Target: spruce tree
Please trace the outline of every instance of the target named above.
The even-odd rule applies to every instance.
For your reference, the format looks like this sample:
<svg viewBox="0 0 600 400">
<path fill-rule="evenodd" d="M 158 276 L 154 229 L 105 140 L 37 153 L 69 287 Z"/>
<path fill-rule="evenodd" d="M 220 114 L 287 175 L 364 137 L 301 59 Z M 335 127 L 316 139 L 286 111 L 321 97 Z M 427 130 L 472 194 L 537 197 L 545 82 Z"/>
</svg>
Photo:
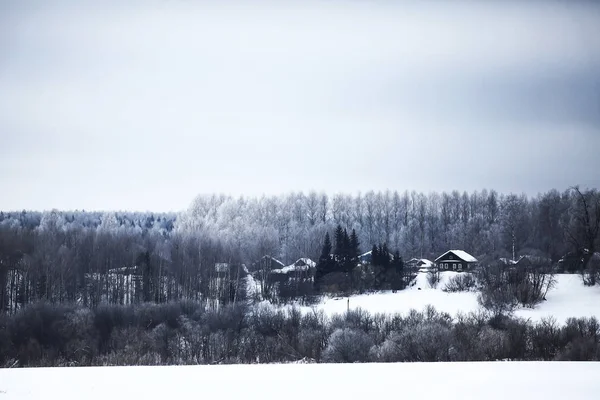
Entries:
<svg viewBox="0 0 600 400">
<path fill-rule="evenodd" d="M 394 275 L 392 282 L 392 288 L 394 291 L 403 289 L 405 287 L 404 270 L 404 263 L 400 255 L 398 250 L 396 250 L 393 257 L 392 264 L 393 271 Z"/>
<path fill-rule="evenodd" d="M 333 271 L 334 262 L 331 258 L 331 254 L 332 246 L 330 237 L 328 232 L 325 236 L 324 242 L 319 260 L 316 266 L 315 279 L 315 285 L 318 285 L 320 278 L 329 273 Z"/>
<path fill-rule="evenodd" d="M 326 233 L 325 237 L 324 242 L 319 260 L 320 261 L 326 260 L 330 259 L 330 255 L 332 250 L 332 245 L 329 233 Z"/>
<path fill-rule="evenodd" d="M 386 243 L 384 243 L 381 248 L 380 252 L 381 264 L 383 267 L 387 269 L 389 267 L 390 263 L 389 251 Z"/>
<path fill-rule="evenodd" d="M 335 246 L 334 255 L 336 256 L 336 260 L 341 258 L 343 254 L 344 240 L 344 232 L 340 224 L 336 228 L 334 235 L 335 242 Z"/>
<path fill-rule="evenodd" d="M 346 229 L 344 229 L 343 232 L 343 239 L 342 254 L 342 258 L 343 262 L 347 262 L 350 257 L 350 239 L 349 237 Z"/>
<path fill-rule="evenodd" d="M 374 244 L 371 251 L 371 264 L 375 266 L 376 266 L 380 265 L 379 252 L 377 245 Z"/>
<path fill-rule="evenodd" d="M 350 236 L 350 253 L 349 255 L 351 259 L 356 260 L 360 254 L 360 249 L 359 247 L 360 245 L 355 229 L 353 229 Z"/>
</svg>

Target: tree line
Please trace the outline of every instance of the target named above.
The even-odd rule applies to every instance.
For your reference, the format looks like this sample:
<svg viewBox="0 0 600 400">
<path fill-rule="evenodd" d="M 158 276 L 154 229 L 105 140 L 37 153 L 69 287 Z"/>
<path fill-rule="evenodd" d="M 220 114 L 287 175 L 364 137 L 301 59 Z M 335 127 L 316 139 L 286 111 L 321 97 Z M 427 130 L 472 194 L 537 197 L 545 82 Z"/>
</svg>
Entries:
<svg viewBox="0 0 600 400">
<path fill-rule="evenodd" d="M 106 305 L 93 309 L 68 304 L 54 305 L 43 303 L 28 306 L 13 315 L 0 315 L 0 367 L 116 365 L 160 365 L 305 362 L 416 362 L 520 360 L 524 361 L 573 360 L 600 360 L 600 325 L 595 318 L 570 318 L 561 326 L 552 317 L 537 322 L 500 315 L 474 313 L 453 317 L 429 307 L 422 312 L 413 311 L 405 315 L 371 314 L 362 310 L 355 310 L 329 317 L 321 312 L 302 312 L 299 308 L 276 309 L 264 307 L 229 306 L 211 310 L 199 302 L 174 302 L 159 304 L 148 303 L 134 306 Z"/>
<path fill-rule="evenodd" d="M 575 187 L 561 193 L 555 190 L 532 197 L 485 190 L 471 193 L 370 192 L 354 195 L 338 194 L 331 196 L 314 192 L 255 198 L 234 198 L 221 195 L 197 196 L 187 210 L 177 213 L 54 211 L 0 212 L 0 311 L 13 311 L 31 302 L 48 301 L 56 303 L 75 302 L 92 307 L 102 304 L 119 304 L 216 299 L 224 303 L 240 297 L 240 268 L 222 271 L 214 266 L 221 264 L 250 266 L 264 255 L 273 255 L 288 264 L 301 257 L 321 260 L 325 235 L 334 235 L 338 225 L 347 228 L 348 246 L 342 240 L 337 263 L 348 269 L 358 250 L 362 252 L 377 247 L 376 255 L 384 253 L 383 243 L 406 257 L 418 256 L 431 259 L 451 248 L 465 249 L 483 262 L 526 254 L 543 255 L 555 263 L 562 257 L 567 261 L 561 265 L 566 271 L 582 270 L 598 248 L 600 220 L 600 195 L 596 189 L 580 189 Z M 383 259 L 383 272 L 371 275 L 383 282 L 377 285 L 391 288 L 394 274 L 388 278 L 389 263 Z M 134 281 L 129 278 L 132 274 L 138 276 Z"/>
</svg>

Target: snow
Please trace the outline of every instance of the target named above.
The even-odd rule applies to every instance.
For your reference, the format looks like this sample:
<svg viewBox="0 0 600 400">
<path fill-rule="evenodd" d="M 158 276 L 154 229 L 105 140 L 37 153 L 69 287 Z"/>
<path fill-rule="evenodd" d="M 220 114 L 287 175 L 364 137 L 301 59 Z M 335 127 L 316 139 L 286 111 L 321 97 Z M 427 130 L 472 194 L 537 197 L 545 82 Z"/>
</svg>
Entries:
<svg viewBox="0 0 600 400">
<path fill-rule="evenodd" d="M 316 267 L 316 263 L 308 258 L 299 258 L 295 263 L 280 269 L 275 269 L 270 272 L 275 273 L 281 273 L 286 274 L 293 271 L 305 271 Z"/>
<path fill-rule="evenodd" d="M 282 266 L 282 268 L 285 264 L 279 260 L 271 256 L 266 255 L 261 258 L 266 259 L 270 259 L 274 261 L 276 263 Z"/>
<path fill-rule="evenodd" d="M 421 259 L 419 260 L 418 260 L 416 265 L 419 267 L 421 272 L 426 272 L 434 266 L 433 262 L 427 259 Z"/>
<path fill-rule="evenodd" d="M 246 297 L 250 300 L 255 298 L 260 292 L 260 288 L 258 284 L 254 278 L 251 274 L 249 274 L 244 278 L 246 281 Z"/>
<path fill-rule="evenodd" d="M 301 262 L 306 265 L 310 266 L 311 268 L 316 267 L 316 262 L 315 262 L 309 258 L 299 258 L 301 259 L 297 260 L 295 264 L 297 264 L 300 262 Z"/>
<path fill-rule="evenodd" d="M 53 400 L 160 399 L 235 398 L 268 400 L 285 398 L 290 400 L 319 398 L 325 393 L 335 393 L 335 398 L 352 399 L 381 399 L 390 397 L 438 399 L 543 399 L 548 400 L 568 398 L 572 400 L 597 398 L 600 388 L 600 363 L 588 362 L 463 362 L 457 363 L 333 364 L 300 364 L 133 367 L 34 368 L 0 370 L 0 400 L 23 400 L 44 399 Z M 262 386 L 257 386 L 266 376 L 269 380 Z M 377 377 L 378 385 L 368 377 Z M 343 380 L 332 378 L 342 376 Z"/>
<path fill-rule="evenodd" d="M 588 287 L 583 285 L 581 276 L 574 274 L 560 274 L 555 277 L 557 277 L 557 286 L 547 294 L 547 300 L 534 309 L 521 309 L 516 312 L 517 316 L 534 320 L 538 320 L 544 317 L 554 317 L 560 324 L 570 317 L 590 317 L 594 316 L 600 320 L 600 286 Z"/>
<path fill-rule="evenodd" d="M 449 279 L 458 272 L 441 272 L 441 280 L 436 289 L 432 289 L 427 280 L 427 273 L 419 273 L 411 286 L 395 293 L 388 291 L 352 296 L 350 298 L 350 309 L 360 308 L 373 313 L 394 313 L 407 314 L 413 309 L 422 310 L 428 305 L 432 305 L 439 311 L 455 315 L 459 312 L 467 313 L 478 309 L 477 297 L 474 292 L 446 293 L 441 290 Z M 342 302 L 340 298 L 329 298 L 316 307 L 329 315 L 346 312 L 347 306 L 346 296 Z"/>
<path fill-rule="evenodd" d="M 467 262 L 477 262 L 477 259 L 468 253 L 462 250 L 449 250 L 443 254 L 435 260 L 436 262 L 441 259 L 449 253 L 451 252 L 455 254 L 458 257 Z"/>
<path fill-rule="evenodd" d="M 428 304 L 434 307 L 439 311 L 448 313 L 452 316 L 462 313 L 477 312 L 480 308 L 477 300 L 478 292 L 469 292 L 447 293 L 442 290 L 451 278 L 464 272 L 445 271 L 440 273 L 440 281 L 434 289 L 429 286 L 426 272 L 418 273 L 416 278 L 407 289 L 396 292 L 386 291 L 350 296 L 349 307 L 352 310 L 360 308 L 371 313 L 398 313 L 406 316 L 412 309 L 422 311 Z M 570 317 L 590 317 L 595 316 L 600 319 L 600 286 L 584 287 L 580 275 L 562 274 L 557 274 L 557 286 L 547 294 L 547 300 L 538 305 L 533 309 L 523 308 L 516 311 L 515 316 L 538 321 L 545 317 L 553 316 L 561 325 Z M 348 306 L 347 297 L 336 297 L 334 298 L 324 298 L 319 304 L 312 306 L 318 310 L 322 310 L 328 315 L 339 314 L 347 311 Z M 305 311 L 312 310 L 304 306 Z"/>
</svg>

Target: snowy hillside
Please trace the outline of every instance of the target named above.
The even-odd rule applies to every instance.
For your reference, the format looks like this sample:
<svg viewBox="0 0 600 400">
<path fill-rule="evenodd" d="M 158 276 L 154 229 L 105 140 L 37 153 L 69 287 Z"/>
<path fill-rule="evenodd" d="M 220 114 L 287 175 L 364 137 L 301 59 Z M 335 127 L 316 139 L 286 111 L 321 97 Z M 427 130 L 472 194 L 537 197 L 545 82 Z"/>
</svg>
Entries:
<svg viewBox="0 0 600 400">
<path fill-rule="evenodd" d="M 386 398 L 394 395 L 411 399 L 541 399 L 548 400 L 568 398 L 572 400 L 597 398 L 600 388 L 600 363 L 586 362 L 577 363 L 527 362 L 486 362 L 466 363 L 332 364 L 240 365 L 212 366 L 52 368 L 12 369 L 0 370 L 0 400 L 22 400 L 45 399 L 52 400 L 161 399 L 242 398 L 246 400 L 257 399 L 312 399 L 328 392 L 335 393 L 335 397 L 347 399 Z M 256 385 L 266 377 L 268 381 L 266 389 Z M 368 377 L 376 377 L 380 384 L 374 385 Z M 343 383 L 330 377 L 344 377 Z M 468 377 L 468 383 L 462 379 L 455 379 L 459 376 Z"/>
<path fill-rule="evenodd" d="M 479 307 L 477 300 L 477 292 L 446 293 L 442 290 L 450 279 L 460 273 L 451 271 L 441 272 L 441 280 L 435 289 L 431 288 L 427 280 L 427 273 L 419 273 L 411 286 L 405 290 L 394 293 L 390 291 L 362 295 L 350 296 L 349 309 L 361 308 L 373 313 L 396 313 L 407 314 L 411 309 L 422 310 L 428 305 L 434 306 L 437 310 L 454 315 L 460 312 L 465 313 L 477 311 Z M 547 300 L 539 305 L 534 309 L 518 309 L 515 316 L 539 320 L 544 317 L 554 316 L 560 324 L 570 317 L 586 317 L 595 316 L 600 318 L 600 287 L 584 287 L 580 275 L 556 274 L 557 286 L 547 294 Z M 348 305 L 348 297 L 341 298 L 327 298 L 315 307 L 329 315 L 346 312 Z"/>
</svg>

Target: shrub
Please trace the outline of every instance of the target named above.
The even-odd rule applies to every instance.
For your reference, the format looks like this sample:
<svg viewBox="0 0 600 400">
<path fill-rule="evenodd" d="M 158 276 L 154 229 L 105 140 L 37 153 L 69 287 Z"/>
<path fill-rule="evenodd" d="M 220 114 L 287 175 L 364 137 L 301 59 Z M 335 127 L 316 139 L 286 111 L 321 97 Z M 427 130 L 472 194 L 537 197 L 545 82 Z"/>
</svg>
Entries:
<svg viewBox="0 0 600 400">
<path fill-rule="evenodd" d="M 600 349 L 597 342 L 591 338 L 585 338 L 581 337 L 569 342 L 563 350 L 558 353 L 555 360 L 562 361 L 600 361 Z"/>
<path fill-rule="evenodd" d="M 600 283 L 600 253 L 594 253 L 590 258 L 587 263 L 585 269 L 582 270 L 582 275 L 583 281 L 586 286 L 593 286 Z"/>
<path fill-rule="evenodd" d="M 476 279 L 472 274 L 468 273 L 462 273 L 455 276 L 450 279 L 443 289 L 443 291 L 448 292 L 458 292 L 469 291 L 473 290 L 476 286 Z"/>
<path fill-rule="evenodd" d="M 561 330 L 558 325 L 555 318 L 544 318 L 538 323 L 532 326 L 529 333 L 532 349 L 532 356 L 534 359 L 545 360 L 551 360 L 555 358 L 559 349 L 561 348 Z"/>
<path fill-rule="evenodd" d="M 323 360 L 327 362 L 340 363 L 344 363 L 365 362 L 369 360 L 369 352 L 374 343 L 370 336 L 363 331 L 349 328 L 335 330 L 329 338 L 328 344 L 323 353 Z"/>
<path fill-rule="evenodd" d="M 427 274 L 427 280 L 431 288 L 436 288 L 440 280 L 440 272 L 436 269 L 431 269 Z"/>
<path fill-rule="evenodd" d="M 400 332 L 393 333 L 378 349 L 374 351 L 379 361 L 394 362 L 413 362 L 420 361 L 424 362 L 445 361 L 450 361 L 450 352 L 452 340 L 452 335 L 450 329 L 444 324 L 440 322 L 427 321 L 413 326 L 408 326 Z"/>
</svg>

